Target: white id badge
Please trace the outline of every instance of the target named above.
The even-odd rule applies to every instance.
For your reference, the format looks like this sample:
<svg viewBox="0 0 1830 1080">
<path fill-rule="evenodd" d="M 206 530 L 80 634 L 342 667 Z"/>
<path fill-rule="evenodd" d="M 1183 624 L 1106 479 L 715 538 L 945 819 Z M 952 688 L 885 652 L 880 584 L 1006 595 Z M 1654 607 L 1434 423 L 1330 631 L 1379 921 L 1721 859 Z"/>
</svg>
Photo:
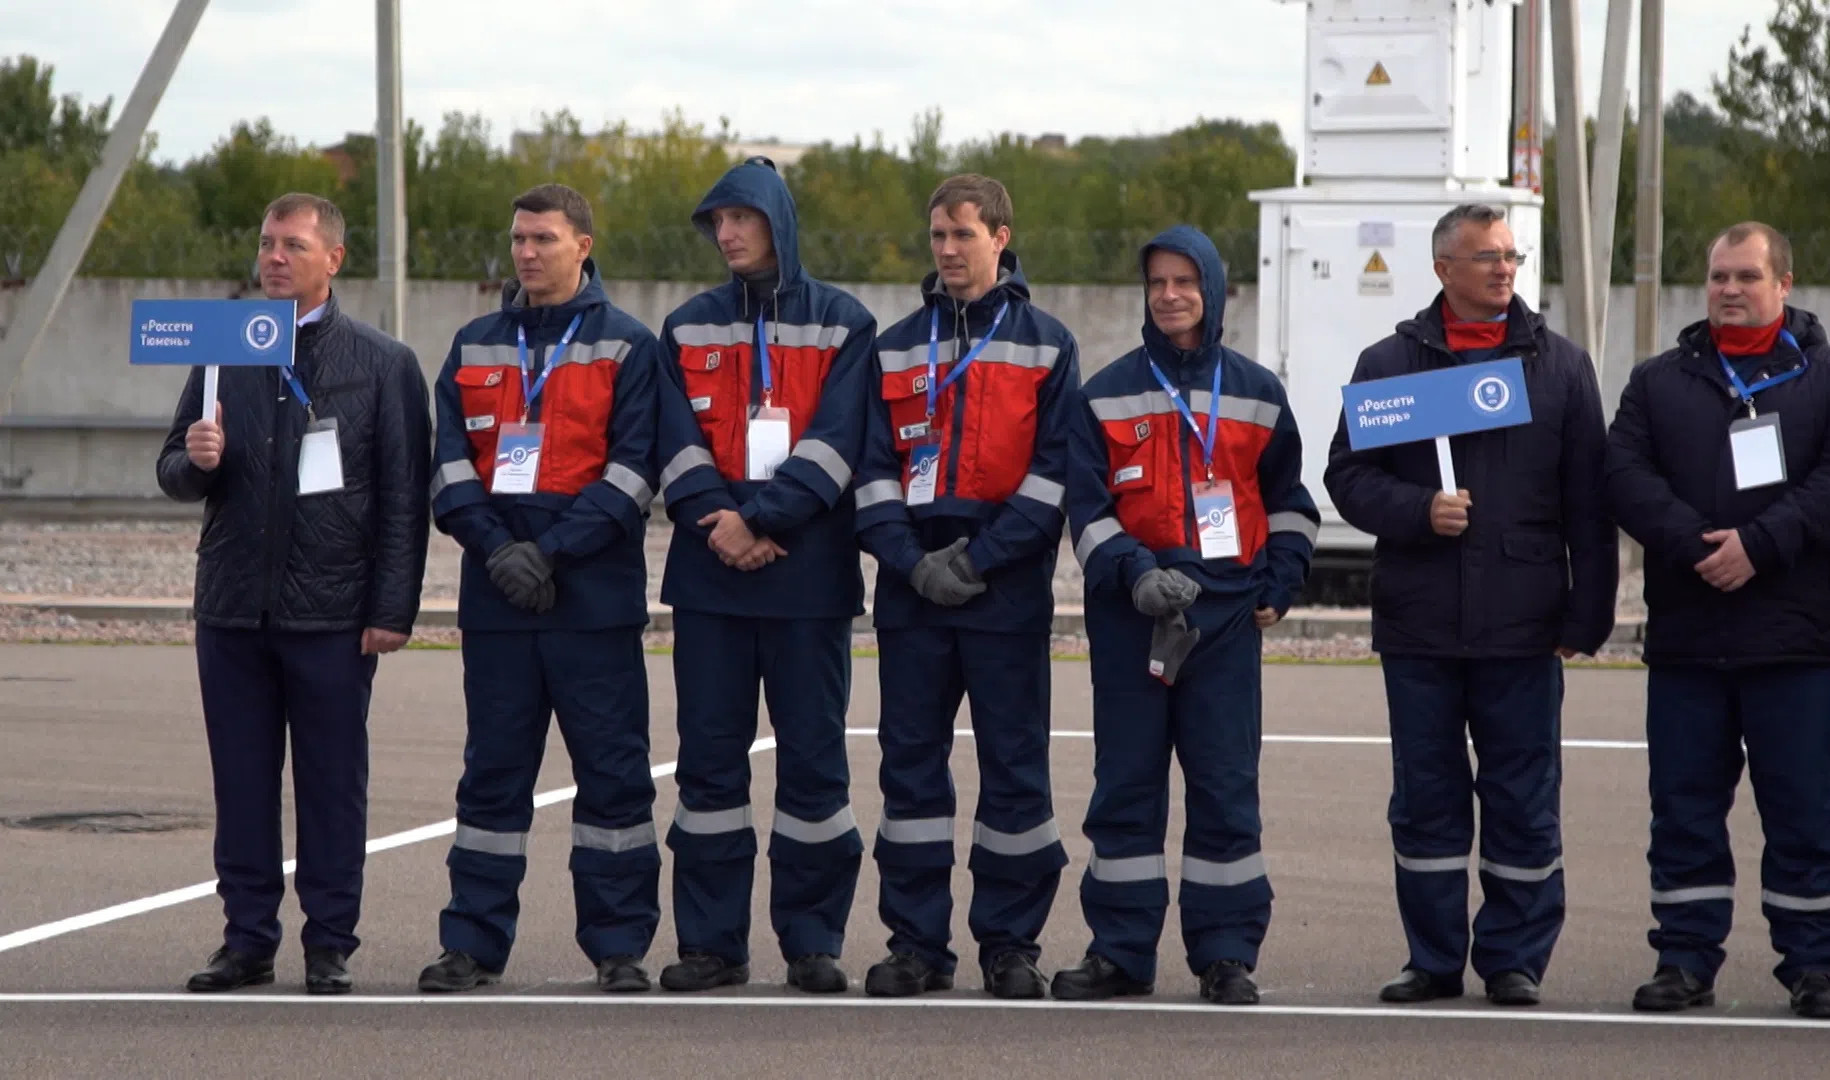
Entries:
<svg viewBox="0 0 1830 1080">
<path fill-rule="evenodd" d="M 929 505 L 935 500 L 940 456 L 940 445 L 930 442 L 917 445 L 911 449 L 909 461 L 910 477 L 905 502 L 909 506 Z"/>
<path fill-rule="evenodd" d="M 304 496 L 339 491 L 344 488 L 344 481 L 336 419 L 332 417 L 308 422 L 300 448 L 298 464 L 299 495 Z"/>
<path fill-rule="evenodd" d="M 497 443 L 491 488 L 492 494 L 533 494 L 536 490 L 545 425 L 537 423 L 513 423 L 501 425 Z"/>
<path fill-rule="evenodd" d="M 789 457 L 791 438 L 789 413 L 785 408 L 757 407 L 749 421 L 747 432 L 747 479 L 753 481 L 766 481 L 772 478 L 776 469 Z"/>
<path fill-rule="evenodd" d="M 1234 498 L 1230 481 L 1220 481 L 1212 484 L 1202 483 L 1195 485 L 1195 508 L 1202 559 L 1225 558 L 1237 558 L 1241 552 Z"/>
<path fill-rule="evenodd" d="M 1747 490 L 1782 483 L 1786 480 L 1785 463 L 1780 432 L 1780 419 L 1777 412 L 1765 415 L 1737 420 L 1730 424 L 1729 437 L 1738 490 Z"/>
</svg>

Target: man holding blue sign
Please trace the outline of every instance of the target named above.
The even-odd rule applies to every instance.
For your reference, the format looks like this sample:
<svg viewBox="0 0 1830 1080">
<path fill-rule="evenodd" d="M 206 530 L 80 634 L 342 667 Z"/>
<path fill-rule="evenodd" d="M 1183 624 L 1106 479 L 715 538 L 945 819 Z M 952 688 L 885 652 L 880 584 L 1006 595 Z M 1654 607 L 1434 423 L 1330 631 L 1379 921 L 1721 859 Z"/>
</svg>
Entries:
<svg viewBox="0 0 1830 1080">
<path fill-rule="evenodd" d="M 1636 1010 L 1669 1012 L 1710 1003 L 1732 920 L 1736 873 L 1726 820 L 1746 763 L 1765 836 L 1760 898 L 1781 963 L 1774 970 L 1798 1015 L 1830 1020 L 1830 675 L 1830 340 L 1816 315 L 1785 305 L 1792 284 L 1790 244 L 1774 228 L 1750 221 L 1725 230 L 1709 247 L 1708 319 L 1684 329 L 1673 349 L 1634 368 L 1610 432 L 1608 479 L 1613 508 L 1624 530 L 1645 546 L 1648 686 L 1647 719 L 1652 815 L 1649 857 L 1657 971 L 1633 996 Z"/>
<path fill-rule="evenodd" d="M 161 488 L 174 499 L 206 502 L 196 576 L 196 648 L 217 805 L 215 859 L 227 923 L 223 946 L 187 984 L 192 991 L 220 991 L 272 981 L 282 895 L 281 785 L 290 734 L 298 836 L 298 887 L 309 993 L 346 993 L 352 988 L 346 960 L 356 948 L 366 836 L 368 753 L 366 721 L 376 657 L 405 645 L 417 615 L 427 540 L 430 429 L 425 381 L 411 349 L 342 313 L 330 285 L 343 259 L 343 217 L 333 203 L 294 193 L 272 203 L 262 223 L 257 267 L 267 302 L 185 301 L 136 303 L 134 361 L 202 363 L 186 384 L 156 469 Z"/>
<path fill-rule="evenodd" d="M 1590 357 L 1555 332 L 1512 291 L 1520 255 L 1501 209 L 1465 204 L 1444 215 L 1433 232 L 1434 267 L 1443 289 L 1431 305 L 1359 356 L 1324 480 L 1343 519 L 1376 538 L 1372 590 L 1373 648 L 1381 654 L 1390 710 L 1394 781 L 1388 816 L 1393 836 L 1398 904 L 1410 952 L 1404 971 L 1379 991 L 1382 1001 L 1404 1003 L 1459 996 L 1470 955 L 1468 880 L 1479 800 L 1482 907 L 1473 924 L 1472 963 L 1496 1005 L 1533 1005 L 1565 914 L 1559 808 L 1562 659 L 1599 650 L 1612 631 L 1618 573 L 1617 541 L 1601 489 L 1606 430 Z M 1471 773 L 1466 748 L 1471 737 L 1479 772 Z"/>
</svg>

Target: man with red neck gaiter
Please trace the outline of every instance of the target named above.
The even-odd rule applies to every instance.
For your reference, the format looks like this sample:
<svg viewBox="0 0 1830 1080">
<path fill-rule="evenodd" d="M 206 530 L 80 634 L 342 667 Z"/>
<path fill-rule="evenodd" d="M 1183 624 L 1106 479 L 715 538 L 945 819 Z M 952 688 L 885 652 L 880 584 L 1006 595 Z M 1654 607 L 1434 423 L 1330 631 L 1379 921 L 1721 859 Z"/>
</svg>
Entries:
<svg viewBox="0 0 1830 1080">
<path fill-rule="evenodd" d="M 1563 922 L 1565 905 L 1559 820 L 1562 659 L 1598 650 L 1612 632 L 1618 575 L 1617 535 L 1604 510 L 1605 419 L 1592 362 L 1578 346 L 1552 331 L 1513 290 L 1521 255 L 1501 209 L 1467 204 L 1446 214 L 1431 237 L 1441 292 L 1429 306 L 1361 355 L 1352 379 L 1358 382 L 1518 357 L 1532 420 L 1516 427 L 1453 436 L 1449 442 L 1462 491 L 1443 492 L 1433 440 L 1354 452 L 1343 419 L 1332 446 L 1324 484 L 1345 522 L 1376 537 L 1372 591 L 1373 649 L 1381 654 L 1391 727 L 1394 783 L 1389 810 L 1398 906 L 1409 955 L 1399 976 L 1379 989 L 1382 1002 L 1406 1004 L 1460 996 L 1469 962 L 1495 1005 L 1533 1006 Z M 1469 873 L 1474 867 L 1477 805 L 1482 906 L 1469 925 Z M 1469 741 L 1478 760 L 1478 774 L 1469 768 Z"/>
<path fill-rule="evenodd" d="M 1726 819 L 1746 763 L 1766 842 L 1761 873 L 1762 906 L 1781 962 L 1774 970 L 1800 1016 L 1830 1020 L 1830 801 L 1823 792 L 1830 769 L 1830 340 L 1815 315 L 1786 306 L 1792 283 L 1790 244 L 1772 227 L 1750 221 L 1725 230 L 1709 247 L 1708 318 L 1683 330 L 1675 348 L 1634 369 L 1610 433 L 1608 483 L 1612 508 L 1622 528 L 1645 547 L 1647 724 L 1652 812 L 1649 857 L 1656 972 L 1632 999 L 1636 1010 L 1669 1012 L 1710 1003 L 1732 918 L 1736 876 Z"/>
</svg>

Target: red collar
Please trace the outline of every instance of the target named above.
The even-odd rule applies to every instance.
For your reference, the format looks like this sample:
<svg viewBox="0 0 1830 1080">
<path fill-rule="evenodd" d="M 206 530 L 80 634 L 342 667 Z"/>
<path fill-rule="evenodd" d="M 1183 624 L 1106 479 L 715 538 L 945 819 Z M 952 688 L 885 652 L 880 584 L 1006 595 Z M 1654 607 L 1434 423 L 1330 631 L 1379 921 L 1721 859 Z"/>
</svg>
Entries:
<svg viewBox="0 0 1830 1080">
<path fill-rule="evenodd" d="M 1504 318 L 1491 321 L 1458 321 L 1456 316 L 1445 299 L 1441 310 L 1445 328 L 1447 344 L 1451 351 L 1458 352 L 1480 349 L 1497 349 L 1503 344 L 1507 337 L 1508 323 Z"/>
<path fill-rule="evenodd" d="M 1773 352 L 1783 321 L 1783 317 L 1765 326 L 1751 327 L 1736 325 L 1711 325 L 1710 334 L 1719 351 L 1727 356 L 1761 356 Z"/>
</svg>

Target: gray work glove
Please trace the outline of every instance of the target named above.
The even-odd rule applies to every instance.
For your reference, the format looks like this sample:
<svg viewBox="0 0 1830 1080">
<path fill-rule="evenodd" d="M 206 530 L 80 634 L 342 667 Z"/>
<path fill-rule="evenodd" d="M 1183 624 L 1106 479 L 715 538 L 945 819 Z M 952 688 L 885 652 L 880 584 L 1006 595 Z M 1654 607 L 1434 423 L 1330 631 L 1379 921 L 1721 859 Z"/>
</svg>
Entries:
<svg viewBox="0 0 1830 1080">
<path fill-rule="evenodd" d="M 911 585 L 919 595 L 940 606 L 955 607 L 963 604 L 986 590 L 986 586 L 980 581 L 963 579 L 953 567 L 954 560 L 962 555 L 969 540 L 961 538 L 948 547 L 926 554 L 916 565 L 910 576 Z"/>
<path fill-rule="evenodd" d="M 949 568 L 954 575 L 967 584 L 983 584 L 982 577 L 972 563 L 971 559 L 962 548 L 949 562 Z"/>
<path fill-rule="evenodd" d="M 1179 611 L 1156 618 L 1153 628 L 1149 657 L 1149 673 L 1168 685 L 1174 685 L 1181 666 L 1198 643 L 1201 636 L 1199 629 L 1189 627 L 1184 614 Z"/>
<path fill-rule="evenodd" d="M 550 611 L 556 601 L 556 589 L 552 580 L 553 566 L 551 560 L 531 540 L 504 544 L 489 556 L 486 565 L 491 581 L 517 607 L 540 615 Z"/>
<path fill-rule="evenodd" d="M 1193 603 L 1200 593 L 1200 585 L 1179 570 L 1155 568 L 1148 571 L 1141 576 L 1132 591 L 1133 606 L 1143 615 L 1158 617 L 1181 611 Z"/>
</svg>

